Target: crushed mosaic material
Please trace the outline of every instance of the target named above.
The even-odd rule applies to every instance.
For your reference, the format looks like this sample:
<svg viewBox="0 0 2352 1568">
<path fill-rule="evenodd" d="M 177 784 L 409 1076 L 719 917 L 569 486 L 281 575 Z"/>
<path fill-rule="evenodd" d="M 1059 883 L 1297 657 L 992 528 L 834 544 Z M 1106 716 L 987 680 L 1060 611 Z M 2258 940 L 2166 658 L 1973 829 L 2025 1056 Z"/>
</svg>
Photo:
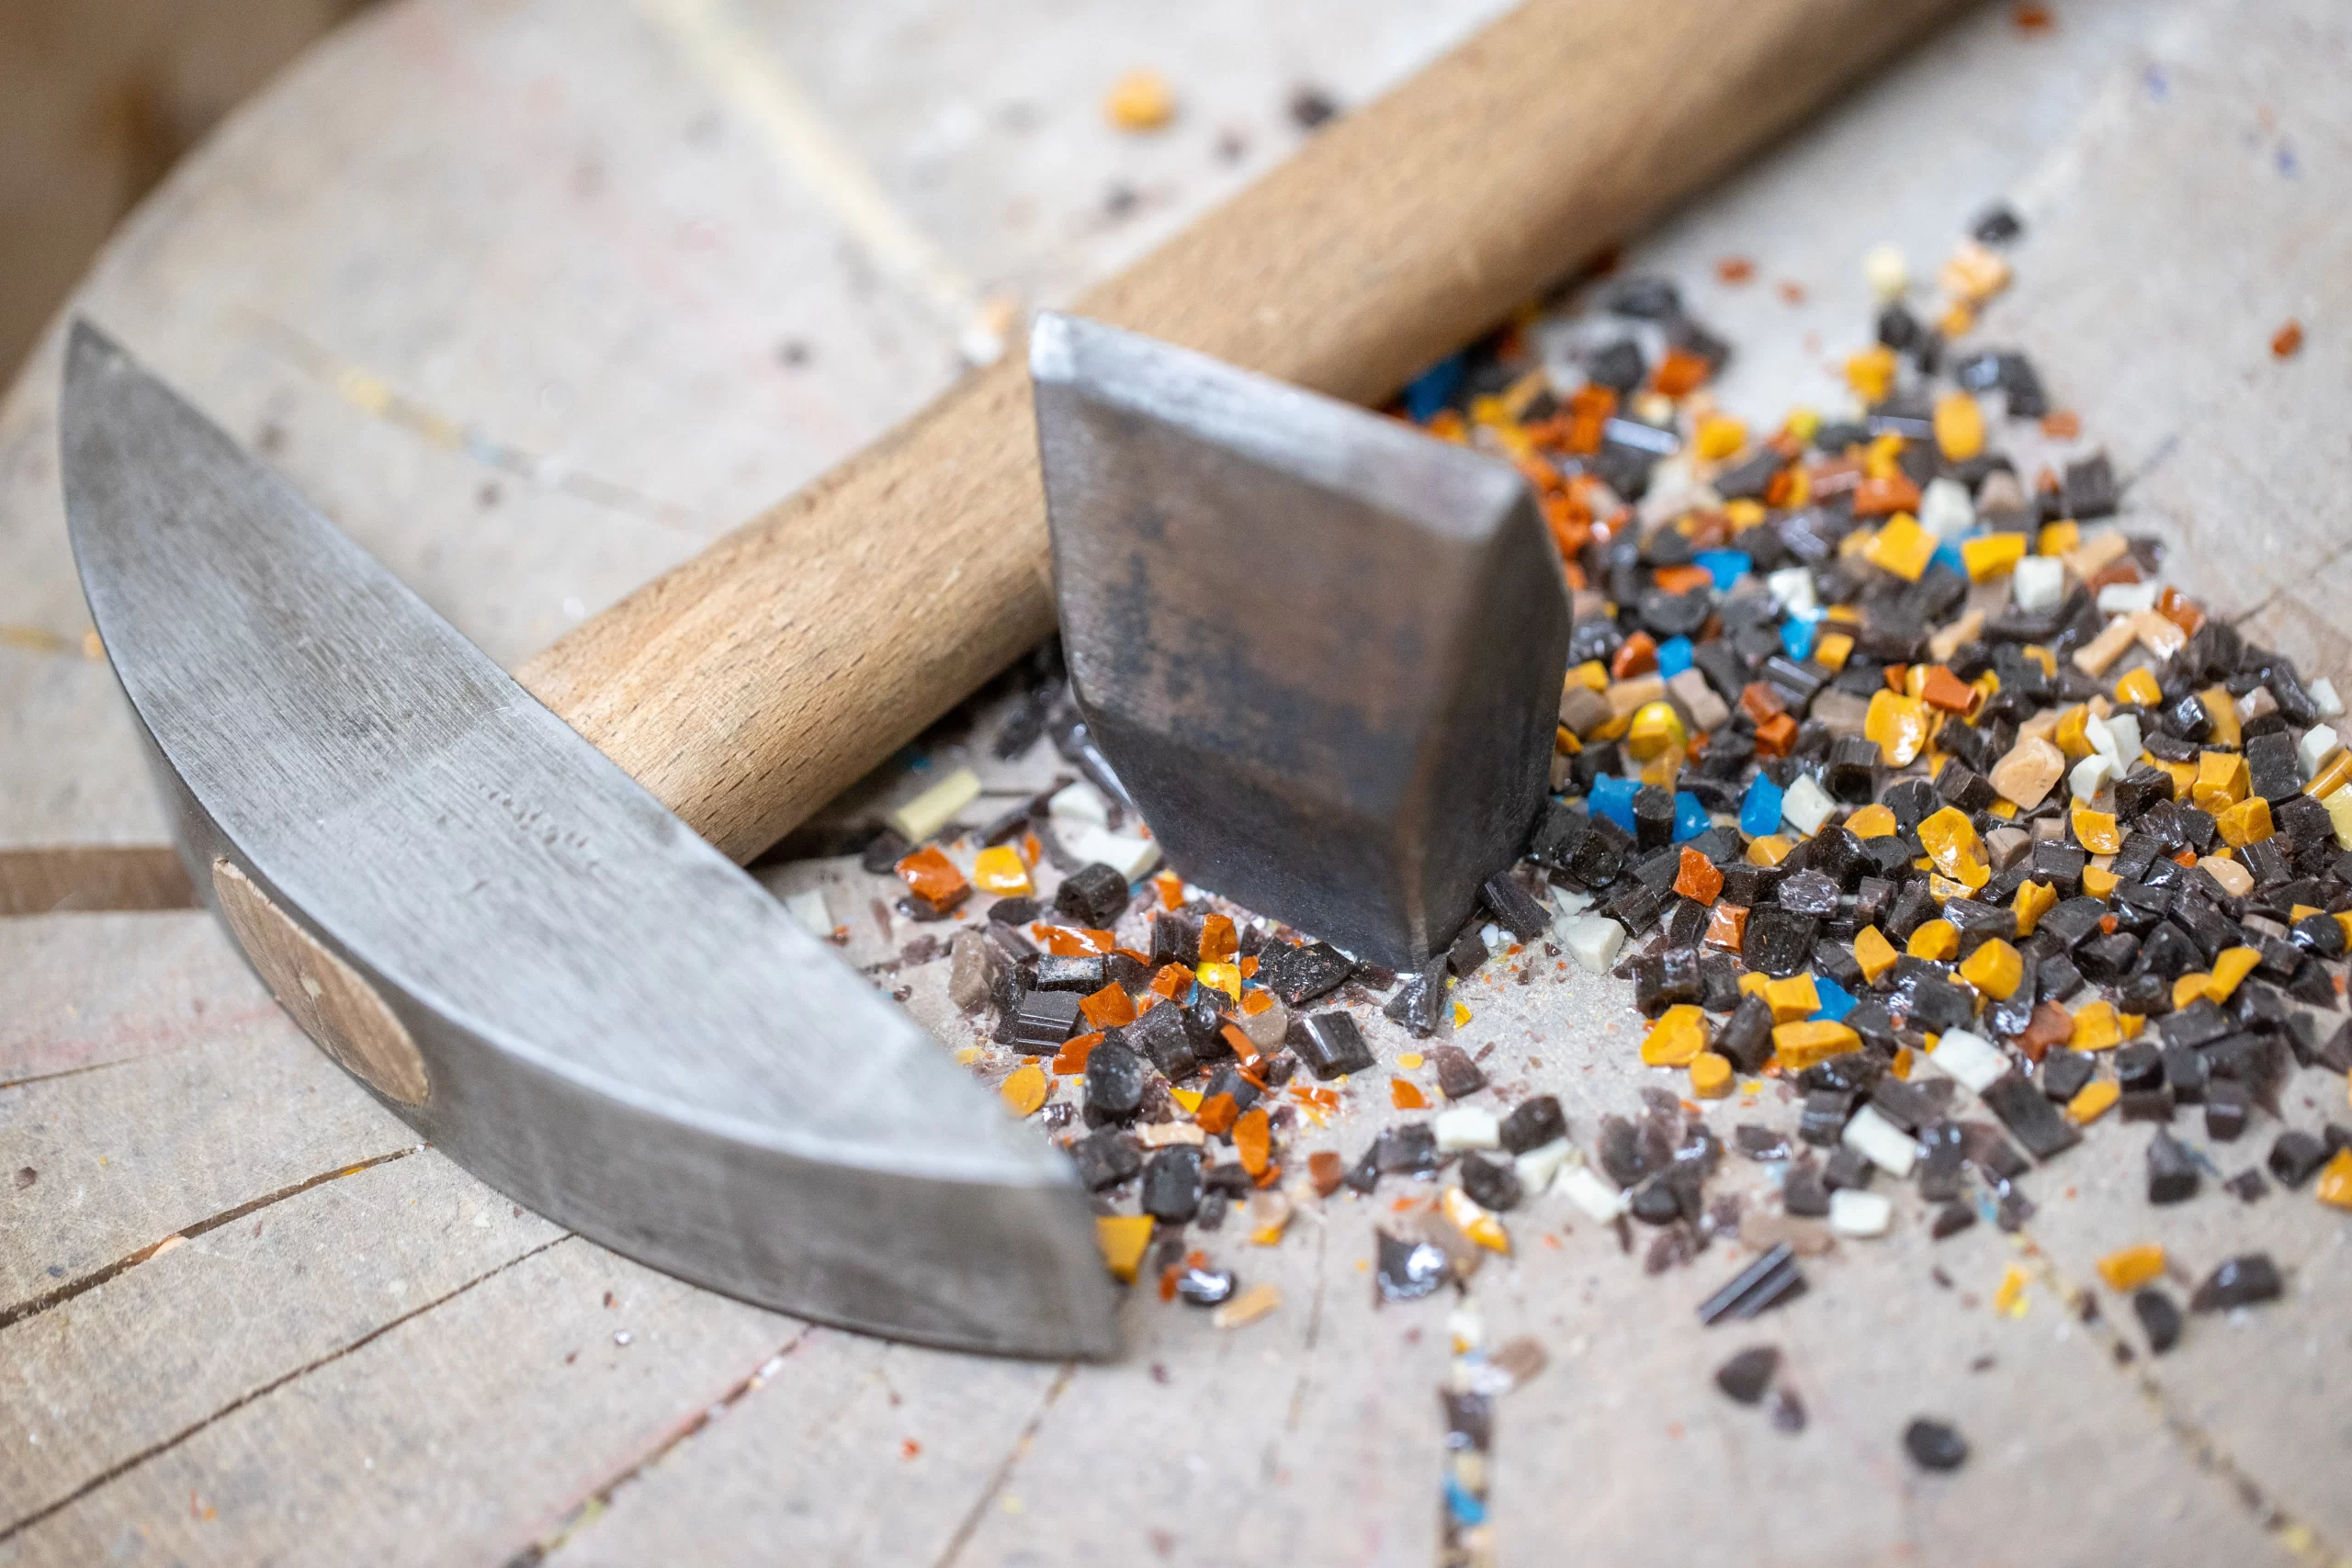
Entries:
<svg viewBox="0 0 2352 1568">
<path fill-rule="evenodd" d="M 1048 740 L 1073 769 L 1054 789 L 945 845 L 886 833 L 864 862 L 902 883 L 901 915 L 954 921 L 951 993 L 991 1041 L 975 1063 L 1016 1113 L 1041 1116 L 1096 1197 L 1112 1271 L 1237 1329 L 1281 1307 L 1211 1255 L 1226 1241 L 1279 1246 L 1296 1206 L 1381 1201 L 1368 1288 L 1384 1303 L 1462 1292 L 1525 1214 L 1590 1220 L 1657 1274 L 1729 1243 L 1739 1256 L 1699 1309 L 1702 1323 L 1743 1322 L 1836 1282 L 1825 1255 L 1916 1224 L 1939 1242 L 1981 1223 L 2019 1232 L 2045 1165 L 2141 1161 L 2150 1204 L 2260 1200 L 2277 1186 L 2352 1209 L 2352 1128 L 2293 1125 L 2280 1091 L 2294 1068 L 2352 1072 L 2344 964 L 2352 943 L 2352 765 L 2337 693 L 2162 578 L 2163 545 L 2130 526 L 2127 481 L 2095 447 L 2024 473 L 2002 439 L 2080 444 L 2025 353 L 1979 342 L 2021 224 L 1990 209 L 1936 276 L 1941 299 L 1923 313 L 1900 253 L 1873 251 L 1874 340 L 1843 363 L 1852 406 L 1754 425 L 1718 406 L 1709 384 L 1732 351 L 1657 276 L 1591 279 L 1411 383 L 1395 413 L 1514 463 L 1540 499 L 1576 600 L 1549 803 L 1462 933 L 1419 972 L 1393 973 L 1251 914 L 1170 872 L 1046 662 L 998 739 L 1003 757 Z M 1493 987 L 1537 984 L 1576 970 L 1627 982 L 1623 1111 L 1573 1128 L 1552 1095 L 1507 1096 L 1486 1059 L 1452 1043 Z M 1485 1371 L 1474 1319 L 1457 1314 L 1443 1511 L 1448 1562 L 1487 1561 L 1485 1470 L 1495 1395 L 1523 1378 Z M 2159 1355 L 2196 1330 L 2159 1283 L 2197 1278 L 2159 1246 L 2121 1235 L 2096 1271 Z M 2259 1252 L 2212 1261 L 2189 1297 L 2195 1314 L 2257 1307 L 2289 1289 L 2292 1269 Z M 1805 1420 L 1775 1348 L 1723 1362 L 1718 1385 L 1795 1433 Z M 1926 1416 L 1899 1437 L 1921 1469 L 1959 1466 L 1966 1441 Z M 2013 1269 L 1995 1310 L 2024 1313 L 2026 1274 Z M 893 821 L 919 826 L 953 779 Z"/>
</svg>

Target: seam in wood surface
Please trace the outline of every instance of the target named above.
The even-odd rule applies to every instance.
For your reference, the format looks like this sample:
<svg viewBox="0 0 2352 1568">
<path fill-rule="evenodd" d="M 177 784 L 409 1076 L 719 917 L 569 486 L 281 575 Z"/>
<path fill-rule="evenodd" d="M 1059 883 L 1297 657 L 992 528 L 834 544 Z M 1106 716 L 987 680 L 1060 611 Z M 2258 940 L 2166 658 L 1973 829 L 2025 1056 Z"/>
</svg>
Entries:
<svg viewBox="0 0 2352 1568">
<path fill-rule="evenodd" d="M 287 321 L 259 311 L 236 311 L 245 339 L 274 358 L 320 383 L 348 405 L 443 450 L 462 453 L 482 468 L 544 491 L 550 491 L 701 540 L 708 537 L 713 525 L 691 509 L 573 467 L 551 456 L 536 453 L 502 442 L 471 422 L 448 416 L 397 389 L 371 369 L 343 359 Z"/>
<path fill-rule="evenodd" d="M 422 1151 L 430 1145 L 420 1144 L 402 1147 L 352 1164 L 344 1166 L 257 1197 L 189 1224 L 98 1269 L 68 1281 L 28 1300 L 0 1309 L 0 1331 L 40 1314 L 103 1285 L 176 1243 L 187 1241 L 329 1182 L 355 1175 Z M 74 1072 L 97 1070 L 94 1067 L 70 1070 Z"/>
<path fill-rule="evenodd" d="M 1013 1472 L 1029 1450 L 1045 1419 L 1074 1377 L 1076 1362 L 1065 1361 L 1029 1418 L 947 1542 L 933 1568 L 952 1568 L 985 1517 L 989 1506 L 1000 1496 Z"/>
<path fill-rule="evenodd" d="M 2122 490 L 2125 495 L 2161 468 L 2183 447 L 2183 438 L 2177 431 L 2165 435 L 2138 467 L 2123 478 Z M 2222 616 L 2232 626 L 2242 626 L 2256 621 L 2288 593 L 2284 588 L 2273 588 L 2252 605 Z M 2307 580 L 2316 580 L 2329 569 L 2352 555 L 2352 543 L 2346 543 L 2328 550 L 2304 569 Z"/>
<path fill-rule="evenodd" d="M 333 1350 L 241 1394 L 198 1421 L 106 1469 L 62 1496 L 0 1529 L 0 1546 L 151 1461 L 180 1446 L 233 1413 L 348 1355 L 519 1265 L 576 1236 L 567 1232 L 522 1253 Z"/>
<path fill-rule="evenodd" d="M 190 909 L 201 907 L 175 846 L 168 843 L 35 845 L 0 848 L 0 917 L 17 918 L 63 913 L 136 912 Z"/>
<path fill-rule="evenodd" d="M 2197 1467 L 2214 1477 L 2282 1549 L 2314 1568 L 2352 1563 L 2352 1557 L 2340 1554 L 2311 1526 L 2269 1495 L 2213 1434 L 2176 1404 L 2155 1373 L 2154 1359 L 2131 1344 L 2102 1311 L 2086 1317 L 2080 1303 L 2098 1297 L 2064 1274 L 2026 1225 L 2017 1231 L 2028 1265 L 2085 1330 L 2085 1342 L 2101 1350 L 2108 1364 L 2132 1386 L 2157 1418 L 2166 1438 Z"/>
<path fill-rule="evenodd" d="M 914 220 L 772 50 L 724 5 L 709 0 L 639 0 L 637 10 L 662 31 L 684 62 L 706 82 L 790 181 L 816 199 L 875 263 L 925 304 L 943 325 L 957 333 L 975 324 L 983 309 L 979 288 L 956 261 Z"/>
<path fill-rule="evenodd" d="M 1318 1340 L 1328 1282 L 1327 1267 L 1329 1227 L 1328 1221 L 1317 1231 L 1315 1286 L 1300 1355 L 1301 1364 L 1287 1409 L 1284 1430 L 1295 1434 L 1299 1428 L 1311 1376 L 1312 1356 Z"/>
<path fill-rule="evenodd" d="M 2278 603 L 2287 591 L 2282 588 L 2274 588 L 2254 605 L 2226 618 L 2232 626 L 2238 626 L 2255 621 Z M 2352 554 L 2352 544 L 2346 544 L 2329 551 L 2304 569 L 2307 579 L 2316 580 L 2328 570 Z"/>
<path fill-rule="evenodd" d="M 616 1493 L 667 1459 L 673 1451 L 774 1377 L 786 1359 L 796 1353 L 819 1326 L 804 1323 L 793 1336 L 762 1359 L 752 1371 L 729 1387 L 718 1400 L 707 1404 L 679 1422 L 650 1449 L 627 1463 L 578 1504 L 566 1511 L 555 1526 L 505 1560 L 506 1568 L 536 1568 L 604 1515 Z"/>
</svg>

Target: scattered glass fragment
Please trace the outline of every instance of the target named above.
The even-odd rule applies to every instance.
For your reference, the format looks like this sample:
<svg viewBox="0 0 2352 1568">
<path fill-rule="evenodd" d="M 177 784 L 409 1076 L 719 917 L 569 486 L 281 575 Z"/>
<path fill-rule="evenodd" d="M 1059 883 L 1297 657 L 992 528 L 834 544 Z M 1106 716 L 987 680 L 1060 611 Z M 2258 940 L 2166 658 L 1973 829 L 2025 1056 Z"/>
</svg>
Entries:
<svg viewBox="0 0 2352 1568">
<path fill-rule="evenodd" d="M 1232 1296 L 1236 1287 L 1235 1276 L 1228 1270 L 1214 1270 L 1199 1266 L 1186 1267 L 1177 1280 L 1175 1286 L 1177 1296 L 1189 1304 L 1200 1307 L 1220 1306 Z"/>
<path fill-rule="evenodd" d="M 1114 85 L 1103 102 L 1103 117 L 1115 129 L 1132 133 L 1161 130 L 1173 119 L 1176 110 L 1175 94 L 1164 77 L 1155 71 L 1138 69 L 1120 77 Z"/>
<path fill-rule="evenodd" d="M 1222 1330 L 1239 1328 L 1265 1317 L 1279 1308 L 1283 1299 L 1279 1287 L 1269 1281 L 1261 1281 L 1214 1310 L 1211 1320 L 1214 1326 Z"/>
<path fill-rule="evenodd" d="M 2198 1287 L 2191 1297 L 2191 1310 L 2200 1313 L 2217 1312 L 2277 1300 L 2283 1292 L 2283 1281 L 2268 1253 L 2256 1252 L 2232 1258 L 2220 1264 Z"/>
<path fill-rule="evenodd" d="M 2163 1355 L 2177 1344 L 2184 1324 L 2179 1308 L 2165 1292 L 2150 1287 L 2136 1292 L 2132 1298 L 2133 1311 L 2149 1340 L 2152 1354 Z"/>
<path fill-rule="evenodd" d="M 1375 1284 L 1382 1299 L 1392 1302 L 1421 1299 L 1435 1292 L 1451 1275 L 1451 1265 L 1444 1251 L 1426 1241 L 1398 1236 L 1383 1228 L 1376 1231 Z"/>
<path fill-rule="evenodd" d="M 1766 1251 L 1699 1306 L 1698 1314 L 1702 1325 L 1712 1325 L 1727 1317 L 1746 1319 L 1803 1293 L 1807 1283 L 1797 1267 L 1792 1247 L 1784 1241 Z"/>
<path fill-rule="evenodd" d="M 1907 1425 L 1903 1435 L 1904 1446 L 1910 1458 L 1921 1469 L 1932 1472 L 1948 1472 L 1958 1469 L 1968 1458 L 1968 1446 L 1956 1428 L 1943 1421 L 1923 1416 L 1915 1419 Z"/>
<path fill-rule="evenodd" d="M 1781 1352 L 1773 1346 L 1754 1346 L 1736 1352 L 1718 1368 L 1713 1378 L 1719 1389 L 1736 1403 L 1750 1406 L 1761 1402 L 1780 1365 Z"/>
<path fill-rule="evenodd" d="M 2105 1283 L 2119 1293 L 2134 1292 L 2162 1277 L 2165 1267 L 2165 1251 L 2160 1244 L 2143 1243 L 2123 1248 L 2098 1259 L 2097 1269 Z"/>
</svg>

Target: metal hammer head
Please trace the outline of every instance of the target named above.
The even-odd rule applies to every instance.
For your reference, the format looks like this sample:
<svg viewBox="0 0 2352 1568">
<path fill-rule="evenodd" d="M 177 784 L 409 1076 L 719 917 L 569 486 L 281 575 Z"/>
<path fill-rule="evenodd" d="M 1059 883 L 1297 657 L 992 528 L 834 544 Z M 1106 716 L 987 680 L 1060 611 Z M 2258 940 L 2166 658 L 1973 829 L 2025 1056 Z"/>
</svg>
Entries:
<svg viewBox="0 0 2352 1568">
<path fill-rule="evenodd" d="M 63 480 L 72 540 L 98 632 L 149 738 L 189 866 L 272 989 L 324 1047 L 435 1145 L 499 1189 L 588 1236 L 664 1270 L 755 1303 L 895 1337 L 1019 1355 L 1106 1355 L 1115 1348 L 1114 1304 L 1087 1201 L 1065 1157 L 1008 1118 L 924 1035 L 761 888 L 526 693 L 283 483 L 89 326 L 74 327 L 61 414 Z"/>
<path fill-rule="evenodd" d="M 1100 745 L 1177 867 L 1195 881 L 1377 964 L 1416 967 L 1446 944 L 1475 907 L 1480 883 L 1514 859 L 1545 793 L 1571 617 L 1559 557 L 1523 479 L 1507 464 L 1424 435 L 1395 421 L 1138 335 L 1050 313 L 1033 329 L 1031 360 L 1063 634 L 1073 691 Z"/>
</svg>

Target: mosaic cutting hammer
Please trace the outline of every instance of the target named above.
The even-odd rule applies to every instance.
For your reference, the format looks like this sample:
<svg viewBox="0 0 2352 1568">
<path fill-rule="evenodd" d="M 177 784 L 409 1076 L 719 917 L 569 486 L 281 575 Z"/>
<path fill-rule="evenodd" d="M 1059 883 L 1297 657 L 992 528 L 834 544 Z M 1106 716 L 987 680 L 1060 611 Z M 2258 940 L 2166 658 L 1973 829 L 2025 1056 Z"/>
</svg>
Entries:
<svg viewBox="0 0 2352 1568">
<path fill-rule="evenodd" d="M 1027 368 L 1016 356 L 971 378 L 885 441 L 575 631 L 510 679 L 275 477 L 93 329 L 75 329 L 60 427 L 68 523 L 96 625 L 152 746 L 195 879 L 293 1018 L 389 1106 L 484 1180 L 600 1243 L 701 1285 L 831 1323 L 944 1346 L 1039 1357 L 1114 1353 L 1116 1303 L 1094 1249 L 1091 1208 L 1058 1153 L 1003 1114 L 920 1032 L 736 868 L 1053 627 L 1051 569 Z M 1382 100 L 1330 127 L 1265 179 L 1077 303 L 1080 312 L 1340 398 L 1374 400 L 1734 161 L 1950 7 L 1948 0 L 1540 0 L 1510 14 Z"/>
</svg>

